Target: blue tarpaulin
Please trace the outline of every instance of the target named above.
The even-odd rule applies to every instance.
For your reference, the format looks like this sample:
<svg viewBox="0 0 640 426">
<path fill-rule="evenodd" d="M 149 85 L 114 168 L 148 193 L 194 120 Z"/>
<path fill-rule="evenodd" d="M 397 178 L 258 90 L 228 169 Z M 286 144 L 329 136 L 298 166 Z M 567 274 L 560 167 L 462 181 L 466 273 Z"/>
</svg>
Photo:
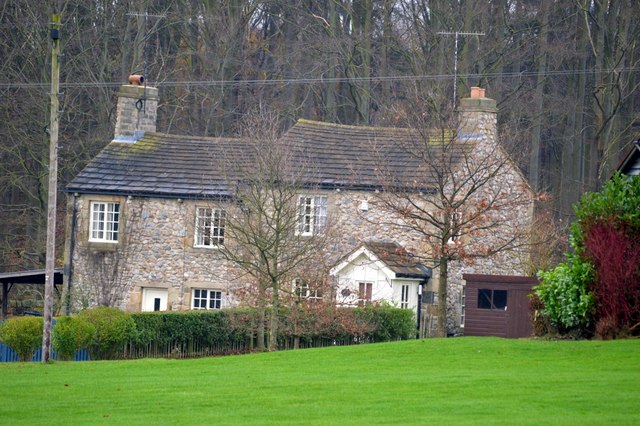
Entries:
<svg viewBox="0 0 640 426">
<path fill-rule="evenodd" d="M 19 358 L 16 352 L 4 343 L 0 342 L 0 362 L 12 362 L 19 361 Z M 82 349 L 77 351 L 74 357 L 74 361 L 85 361 L 89 360 L 89 354 L 87 349 Z M 42 355 L 41 356 L 42 348 L 38 348 L 34 353 L 31 361 L 41 361 Z M 57 352 L 52 350 L 51 355 L 51 360 L 57 360 Z M 55 325 L 55 319 L 53 319 L 52 325 Z"/>
</svg>

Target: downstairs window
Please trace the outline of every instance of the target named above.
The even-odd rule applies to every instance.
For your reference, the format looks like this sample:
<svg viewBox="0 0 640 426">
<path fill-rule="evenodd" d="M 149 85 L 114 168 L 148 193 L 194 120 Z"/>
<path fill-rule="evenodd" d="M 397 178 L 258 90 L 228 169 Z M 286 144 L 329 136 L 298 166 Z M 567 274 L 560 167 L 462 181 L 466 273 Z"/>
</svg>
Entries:
<svg viewBox="0 0 640 426">
<path fill-rule="evenodd" d="M 222 292 L 218 290 L 194 289 L 193 292 L 192 309 L 199 310 L 204 310 L 221 309 L 222 296 Z"/>
</svg>

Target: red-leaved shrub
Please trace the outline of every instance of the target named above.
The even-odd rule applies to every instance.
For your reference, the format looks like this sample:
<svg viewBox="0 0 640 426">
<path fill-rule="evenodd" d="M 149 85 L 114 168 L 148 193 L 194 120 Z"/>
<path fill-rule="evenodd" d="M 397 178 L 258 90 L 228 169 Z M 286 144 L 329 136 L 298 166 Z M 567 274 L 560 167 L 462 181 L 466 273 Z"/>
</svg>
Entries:
<svg viewBox="0 0 640 426">
<path fill-rule="evenodd" d="M 598 276 L 597 284 L 593 290 L 596 297 L 596 314 L 604 335 L 611 337 L 624 328 L 631 328 L 640 321 L 640 235 L 626 228 L 624 224 L 619 222 L 610 221 L 602 223 L 593 224 L 588 227 L 585 237 L 585 253 L 595 267 Z"/>
</svg>

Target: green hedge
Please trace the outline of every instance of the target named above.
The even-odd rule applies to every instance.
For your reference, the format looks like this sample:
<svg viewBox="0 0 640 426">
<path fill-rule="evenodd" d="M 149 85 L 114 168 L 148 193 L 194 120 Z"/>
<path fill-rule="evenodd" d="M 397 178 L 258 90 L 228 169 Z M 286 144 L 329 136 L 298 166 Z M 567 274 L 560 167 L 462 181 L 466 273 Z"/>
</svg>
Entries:
<svg viewBox="0 0 640 426">
<path fill-rule="evenodd" d="M 380 307 L 378 308 L 365 308 L 364 310 L 368 318 L 371 318 L 376 326 L 374 330 L 371 334 L 372 339 L 376 342 L 400 340 L 406 340 L 416 337 L 416 321 L 413 312 L 409 310 L 387 307 Z"/>
<path fill-rule="evenodd" d="M 255 310 L 248 308 L 238 308 L 210 311 L 128 313 L 111 308 L 95 308 L 81 312 L 78 317 L 95 327 L 95 335 L 89 348 L 93 359 L 153 357 L 188 357 L 251 351 L 256 336 L 258 316 Z M 323 305 L 314 305 L 279 309 L 280 323 L 278 337 L 278 348 L 294 347 L 293 341 L 304 342 L 304 347 L 332 344 L 347 344 L 408 339 L 415 337 L 415 319 L 412 311 L 388 307 L 340 308 Z"/>
<path fill-rule="evenodd" d="M 95 334 L 89 349 L 92 359 L 108 359 L 121 358 L 123 355 L 123 350 L 127 342 L 136 337 L 136 325 L 130 314 L 115 308 L 105 307 L 99 307 L 81 311 L 77 316 L 89 323 L 95 328 Z"/>
<path fill-rule="evenodd" d="M 378 342 L 409 339 L 415 337 L 416 331 L 415 315 L 410 310 L 387 307 L 337 308 L 330 306 L 320 305 L 316 307 L 296 307 L 289 309 L 282 309 L 280 315 L 281 326 L 280 330 L 281 338 L 292 337 L 299 337 L 306 340 L 311 340 L 317 338 L 358 341 Z"/>
<path fill-rule="evenodd" d="M 254 327 L 254 312 L 247 309 L 226 309 L 213 311 L 164 312 L 133 313 L 131 317 L 136 325 L 137 333 L 132 343 L 136 345 L 149 345 L 186 344 L 197 340 L 200 344 L 215 345 L 231 345 L 246 341 L 247 337 L 251 335 Z"/>
<path fill-rule="evenodd" d="M 254 339 L 257 328 L 257 314 L 253 309 L 241 308 L 212 311 L 164 312 L 133 313 L 131 317 L 136 325 L 136 336 L 131 340 L 130 354 L 136 357 L 149 352 L 150 347 L 167 356 L 193 356 L 217 353 L 228 353 L 250 350 L 250 341 Z M 413 338 L 415 334 L 415 319 L 412 311 L 387 307 L 341 308 L 320 305 L 304 307 L 282 308 L 278 311 L 280 322 L 278 340 L 280 347 L 292 347 L 287 343 L 289 339 L 300 339 L 305 342 L 314 342 L 320 340 L 333 340 L 344 343 L 378 342 Z"/>
</svg>

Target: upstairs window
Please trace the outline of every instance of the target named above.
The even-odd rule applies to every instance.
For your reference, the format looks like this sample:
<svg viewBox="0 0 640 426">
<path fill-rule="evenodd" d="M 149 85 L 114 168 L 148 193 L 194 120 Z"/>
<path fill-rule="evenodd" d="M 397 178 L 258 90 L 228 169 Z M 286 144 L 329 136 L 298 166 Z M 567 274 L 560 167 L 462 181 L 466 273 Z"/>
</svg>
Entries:
<svg viewBox="0 0 640 426">
<path fill-rule="evenodd" d="M 503 310 L 507 310 L 507 290 L 479 289 L 478 292 L 478 309 Z"/>
<path fill-rule="evenodd" d="M 204 310 L 221 309 L 222 299 L 222 292 L 218 290 L 194 289 L 193 292 L 193 296 L 192 309 L 199 310 Z"/>
<path fill-rule="evenodd" d="M 196 210 L 196 220 L 194 246 L 199 247 L 216 247 L 224 245 L 226 212 L 221 209 L 198 207 Z"/>
<path fill-rule="evenodd" d="M 297 233 L 299 235 L 308 236 L 318 234 L 326 226 L 327 210 L 328 201 L 326 196 L 299 196 L 298 209 L 299 210 Z"/>
<path fill-rule="evenodd" d="M 90 207 L 90 234 L 89 241 L 94 242 L 98 242 L 117 243 L 118 239 L 120 214 L 120 204 L 112 202 L 91 202 Z"/>
</svg>

